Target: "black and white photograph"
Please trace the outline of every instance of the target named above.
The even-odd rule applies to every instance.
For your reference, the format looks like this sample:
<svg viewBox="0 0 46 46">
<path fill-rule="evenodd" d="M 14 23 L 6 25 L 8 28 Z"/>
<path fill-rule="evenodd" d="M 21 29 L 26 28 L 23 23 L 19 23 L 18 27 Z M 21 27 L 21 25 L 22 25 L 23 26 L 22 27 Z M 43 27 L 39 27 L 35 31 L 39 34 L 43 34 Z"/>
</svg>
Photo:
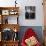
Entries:
<svg viewBox="0 0 46 46">
<path fill-rule="evenodd" d="M 25 19 L 35 19 L 35 6 L 25 6 Z"/>
</svg>

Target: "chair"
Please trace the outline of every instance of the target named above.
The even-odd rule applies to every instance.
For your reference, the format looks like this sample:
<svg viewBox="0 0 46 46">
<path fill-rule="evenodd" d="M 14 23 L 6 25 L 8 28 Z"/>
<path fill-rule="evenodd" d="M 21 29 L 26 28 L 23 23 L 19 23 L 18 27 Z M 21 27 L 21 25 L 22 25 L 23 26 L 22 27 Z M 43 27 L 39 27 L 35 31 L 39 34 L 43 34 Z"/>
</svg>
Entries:
<svg viewBox="0 0 46 46">
<path fill-rule="evenodd" d="M 33 36 L 34 37 L 36 38 L 37 42 L 38 43 L 34 46 L 41 46 L 41 45 L 38 39 L 37 40 L 37 35 L 33 30 L 32 28 L 28 28 L 25 33 L 23 38 L 22 39 L 21 46 L 27 46 L 26 42 L 24 41 L 27 39 Z M 30 44 L 31 44 L 31 43 L 30 42 Z"/>
</svg>

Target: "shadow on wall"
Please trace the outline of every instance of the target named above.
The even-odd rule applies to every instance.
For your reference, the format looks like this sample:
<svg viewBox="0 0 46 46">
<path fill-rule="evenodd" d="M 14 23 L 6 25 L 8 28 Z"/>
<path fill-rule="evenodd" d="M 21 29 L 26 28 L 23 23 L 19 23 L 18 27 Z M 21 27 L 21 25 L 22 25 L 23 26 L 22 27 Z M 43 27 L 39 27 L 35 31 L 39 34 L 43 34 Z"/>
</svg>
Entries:
<svg viewBox="0 0 46 46">
<path fill-rule="evenodd" d="M 43 43 L 43 35 L 42 31 L 43 33 L 42 26 L 21 26 L 20 29 L 19 35 L 20 43 L 22 39 L 26 30 L 29 28 L 31 28 L 35 31 L 33 32 L 36 32 L 38 38 L 41 43 Z"/>
</svg>

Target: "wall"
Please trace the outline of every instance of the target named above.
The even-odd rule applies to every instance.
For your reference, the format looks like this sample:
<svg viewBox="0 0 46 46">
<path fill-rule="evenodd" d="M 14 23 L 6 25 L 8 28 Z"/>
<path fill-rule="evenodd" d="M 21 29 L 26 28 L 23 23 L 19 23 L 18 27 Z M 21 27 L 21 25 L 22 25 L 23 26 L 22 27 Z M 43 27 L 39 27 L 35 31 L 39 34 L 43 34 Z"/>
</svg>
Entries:
<svg viewBox="0 0 46 46">
<path fill-rule="evenodd" d="M 19 37 L 20 41 L 21 41 L 23 37 L 25 32 L 26 32 L 28 28 L 32 28 L 37 35 L 38 38 L 41 43 L 43 43 L 43 36 L 42 27 L 40 26 L 21 26 L 20 28 Z"/>
<path fill-rule="evenodd" d="M 18 4 L 16 5 L 20 7 L 19 14 L 20 15 L 19 18 L 19 22 L 20 26 L 43 26 L 43 11 L 42 0 L 20 0 L 22 1 L 18 0 L 17 1 Z M 26 20 L 25 17 L 25 6 L 35 6 L 36 8 L 36 18 L 33 20 L 29 19 L 31 20 Z M 5 7 L 3 6 L 8 7 L 6 6 L 10 7 L 8 6 L 14 6 L 15 5 L 14 1 L 16 0 L 8 0 L 10 1 L 6 0 L 0 0 L 0 6 Z"/>
<path fill-rule="evenodd" d="M 20 14 L 20 18 L 19 18 L 20 22 L 19 20 L 20 23 L 19 24 L 23 26 L 42 26 L 43 24 L 43 14 L 42 7 L 43 9 L 42 4 L 42 0 L 31 0 L 27 1 L 29 0 L 23 0 L 25 1 L 22 0 L 20 1 L 19 1 L 21 5 L 20 11 L 21 9 Z M 36 18 L 33 20 L 25 20 L 25 6 L 35 6 L 36 8 Z M 20 19 L 21 18 L 21 21 Z"/>
</svg>

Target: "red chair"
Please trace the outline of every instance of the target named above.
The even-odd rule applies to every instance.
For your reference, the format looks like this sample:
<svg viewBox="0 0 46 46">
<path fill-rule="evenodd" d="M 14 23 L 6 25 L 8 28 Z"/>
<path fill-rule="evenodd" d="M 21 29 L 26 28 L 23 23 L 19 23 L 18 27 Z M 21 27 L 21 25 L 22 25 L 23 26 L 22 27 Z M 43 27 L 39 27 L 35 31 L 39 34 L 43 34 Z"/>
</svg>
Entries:
<svg viewBox="0 0 46 46">
<path fill-rule="evenodd" d="M 33 31 L 34 30 L 30 28 L 26 30 L 28 31 L 25 32 L 24 38 L 23 36 L 21 44 L 23 46 L 27 46 L 25 42 L 25 39 L 29 39 L 27 38 L 34 36 L 37 40 L 37 36 L 36 33 Z M 41 46 L 40 42 L 38 41 L 36 45 L 34 46 Z"/>
</svg>

